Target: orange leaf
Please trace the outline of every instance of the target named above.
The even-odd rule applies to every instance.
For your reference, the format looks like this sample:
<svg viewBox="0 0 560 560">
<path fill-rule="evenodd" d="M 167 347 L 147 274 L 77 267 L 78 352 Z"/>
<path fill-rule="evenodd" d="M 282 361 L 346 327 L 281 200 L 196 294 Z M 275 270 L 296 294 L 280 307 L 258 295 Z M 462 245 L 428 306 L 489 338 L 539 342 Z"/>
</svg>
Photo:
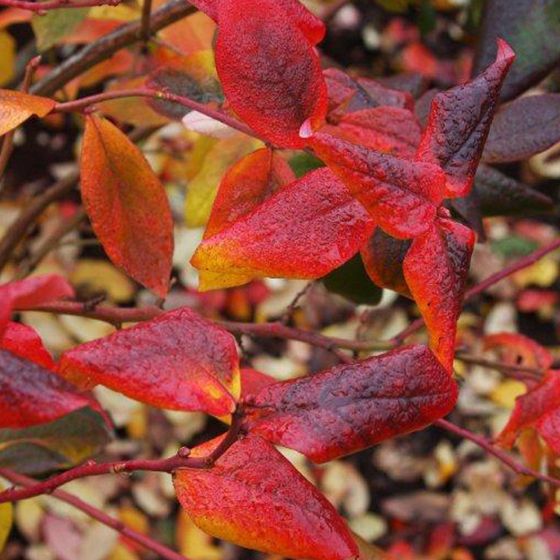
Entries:
<svg viewBox="0 0 560 560">
<path fill-rule="evenodd" d="M 32 116 L 43 117 L 50 113 L 56 104 L 54 100 L 43 97 L 36 96 L 17 91 L 0 89 L 0 136 L 15 128 Z"/>
<path fill-rule="evenodd" d="M 256 436 L 249 436 L 235 443 L 217 462 L 211 469 L 183 469 L 176 472 L 174 482 L 179 501 L 196 525 L 213 536 L 230 541 L 238 545 L 291 558 L 304 558 L 316 560 L 343 560 L 358 556 L 358 550 L 345 524 L 325 497 L 292 466 L 272 445 Z M 216 446 L 221 437 L 195 449 L 193 455 L 206 455 Z"/>
<path fill-rule="evenodd" d="M 90 115 L 86 119 L 81 159 L 81 188 L 84 205 L 96 234 L 113 263 L 122 268 L 134 279 L 163 298 L 168 291 L 173 247 L 173 220 L 165 191 L 140 150 L 117 128 L 106 120 Z"/>
<path fill-rule="evenodd" d="M 275 151 L 268 148 L 264 148 L 254 152 L 243 158 L 228 170 L 221 182 L 204 235 L 205 239 L 224 229 L 251 211 L 268 198 L 282 186 L 295 180 L 295 175 L 285 160 L 277 155 Z"/>
<path fill-rule="evenodd" d="M 109 336 L 80 345 L 64 353 L 60 362 L 60 375 L 87 390 L 100 384 L 140 401 L 157 407 L 177 410 L 204 411 L 219 417 L 233 412 L 235 398 L 239 396 L 240 388 L 237 350 L 233 336 L 185 307 L 163 314 L 155 319 L 115 333 Z"/>
</svg>

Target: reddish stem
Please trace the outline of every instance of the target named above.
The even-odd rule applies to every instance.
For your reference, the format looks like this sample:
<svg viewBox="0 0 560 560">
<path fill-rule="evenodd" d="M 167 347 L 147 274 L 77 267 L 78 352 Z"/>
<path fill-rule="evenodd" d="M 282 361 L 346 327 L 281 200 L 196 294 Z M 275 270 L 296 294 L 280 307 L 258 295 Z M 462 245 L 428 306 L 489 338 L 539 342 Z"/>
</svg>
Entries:
<svg viewBox="0 0 560 560">
<path fill-rule="evenodd" d="M 187 560 L 184 556 L 170 549 L 149 537 L 130 528 L 125 525 L 119 520 L 112 517 L 95 507 L 87 503 L 76 496 L 60 489 L 57 489 L 52 492 L 52 496 L 80 510 L 92 518 L 113 529 L 127 538 L 135 542 L 166 560 Z M 23 487 L 35 487 L 39 482 L 34 479 L 7 469 L 0 468 L 0 476 L 13 483 Z"/>
<path fill-rule="evenodd" d="M 61 473 L 39 483 L 19 489 L 13 488 L 0 492 L 0 503 L 14 502 L 43 494 L 50 494 L 59 487 L 73 480 L 90 476 L 97 476 L 107 474 L 129 473 L 136 471 L 147 471 L 172 473 L 177 470 L 185 468 L 202 469 L 210 468 L 227 450 L 239 437 L 242 424 L 243 410 L 239 408 L 233 415 L 230 427 L 224 439 L 209 455 L 202 457 L 189 457 L 189 450 L 182 448 L 175 456 L 164 459 L 138 459 L 105 463 L 97 463 L 90 461 Z"/>
<path fill-rule="evenodd" d="M 495 457 L 501 462 L 507 466 L 517 474 L 534 478 L 560 487 L 560 480 L 541 473 L 526 466 L 501 449 L 494 445 L 491 441 L 486 438 L 454 424 L 444 419 L 440 419 L 433 424 L 460 437 L 471 441 Z"/>
<path fill-rule="evenodd" d="M 257 134 L 244 124 L 219 110 L 212 109 L 207 105 L 197 102 L 189 98 L 174 94 L 170 92 L 146 88 L 136 88 L 116 91 L 111 91 L 84 97 L 73 101 L 56 104 L 53 110 L 55 112 L 70 112 L 81 111 L 95 104 L 116 99 L 135 97 L 145 97 L 177 103 L 190 109 L 195 110 L 209 117 L 248 135 L 259 138 Z"/>
<path fill-rule="evenodd" d="M 518 271 L 528 267 L 535 263 L 543 257 L 560 247 L 560 238 L 553 242 L 514 262 L 500 271 L 490 276 L 466 291 L 463 301 L 467 301 L 494 285 Z M 421 329 L 424 324 L 424 318 L 419 318 L 413 322 L 405 329 L 391 340 L 396 344 L 401 344 L 407 337 Z"/>
</svg>

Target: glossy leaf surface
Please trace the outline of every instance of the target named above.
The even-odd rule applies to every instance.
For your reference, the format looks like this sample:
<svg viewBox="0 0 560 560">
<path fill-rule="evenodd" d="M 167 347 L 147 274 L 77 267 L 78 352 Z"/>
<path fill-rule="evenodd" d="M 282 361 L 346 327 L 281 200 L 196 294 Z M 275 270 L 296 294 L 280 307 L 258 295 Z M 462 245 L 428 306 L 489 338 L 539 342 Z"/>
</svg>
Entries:
<svg viewBox="0 0 560 560">
<path fill-rule="evenodd" d="M 349 142 L 324 133 L 317 133 L 310 139 L 310 145 L 320 158 L 324 160 L 332 171 L 346 184 L 353 196 L 357 198 L 370 213 L 378 225 L 388 233 L 398 238 L 409 238 L 420 234 L 428 229 L 436 214 L 437 207 L 442 201 L 445 178 L 438 166 L 430 163 L 416 162 L 381 153 Z"/>
<path fill-rule="evenodd" d="M 73 386 L 50 371 L 33 362 L 17 356 L 8 350 L 0 349 L 0 428 L 18 428 L 31 426 L 51 421 L 89 404 L 89 399 L 77 393 Z"/>
<path fill-rule="evenodd" d="M 212 469 L 178 470 L 173 478 L 178 499 L 196 525 L 212 536 L 227 540 L 241 546 L 291 558 L 305 558 L 317 560 L 343 560 L 358 556 L 357 547 L 344 523 L 327 499 L 288 462 L 271 444 L 256 436 L 248 436 L 234 444 L 217 462 Z M 195 449 L 192 455 L 207 455 L 217 444 L 217 439 Z"/>
<path fill-rule="evenodd" d="M 413 345 L 351 364 L 340 365 L 312 376 L 278 383 L 265 388 L 247 403 L 248 425 L 249 429 L 272 442 L 300 451 L 315 462 L 325 462 L 361 450 L 386 439 L 421 429 L 445 415 L 453 408 L 457 397 L 457 386 L 429 349 L 422 345 Z"/>
<path fill-rule="evenodd" d="M 474 75 L 478 73 L 494 59 L 496 51 L 496 39 L 503 38 L 509 43 L 517 54 L 517 58 L 504 84 L 501 95 L 502 100 L 512 99 L 545 77 L 560 60 L 560 4 L 555 0 L 486 0 L 483 16 L 481 33 L 473 68 Z"/>
<path fill-rule="evenodd" d="M 283 147 L 304 147 L 305 141 L 299 134 L 302 127 L 306 135 L 321 124 L 327 109 L 326 87 L 323 78 L 318 57 L 304 35 L 276 0 L 220 0 L 218 20 L 219 28 L 216 46 L 216 65 L 225 95 L 231 107 L 250 127 L 273 143 Z"/>
<path fill-rule="evenodd" d="M 409 289 L 404 276 L 403 267 L 403 262 L 406 254 L 410 246 L 410 241 L 396 239 L 383 232 L 380 228 L 376 228 L 374 232 L 370 237 L 365 245 L 361 249 L 361 256 L 367 273 L 371 279 L 377 286 L 389 289 L 411 298 Z"/>
<path fill-rule="evenodd" d="M 37 332 L 31 327 L 21 323 L 9 322 L 0 341 L 0 347 L 10 351 L 13 354 L 31 361 L 47 369 L 54 370 L 55 364 L 48 350 L 45 348 L 41 339 Z"/>
<path fill-rule="evenodd" d="M 173 248 L 173 222 L 166 193 L 142 153 L 121 131 L 108 121 L 89 114 L 86 119 L 81 158 L 81 190 L 83 202 L 95 232 L 113 263 L 125 270 L 131 277 L 161 297 L 165 296 L 168 290 Z"/>
<path fill-rule="evenodd" d="M 489 133 L 483 155 L 484 161 L 492 163 L 512 162 L 526 159 L 545 150 L 560 141 L 560 94 L 543 94 L 530 96 L 517 99 L 506 105 L 496 114 Z"/>
<path fill-rule="evenodd" d="M 327 169 L 320 169 L 312 172 L 284 187 L 262 204 L 227 228 L 204 240 L 197 250 L 191 262 L 201 273 L 201 290 L 235 285 L 257 277 L 277 277 L 310 279 L 322 277 L 357 253 L 361 245 L 367 238 L 373 227 L 373 223 L 365 209 L 350 194 L 347 188 Z"/>
<path fill-rule="evenodd" d="M 15 128 L 32 116 L 44 117 L 55 107 L 55 101 L 51 99 L 31 95 L 17 91 L 0 89 L 0 136 Z"/>
<path fill-rule="evenodd" d="M 238 357 L 234 339 L 230 334 L 185 307 L 161 315 L 157 318 L 76 347 L 64 353 L 61 358 L 59 369 L 61 375 L 84 389 L 88 389 L 100 384 L 140 401 L 161 408 L 191 411 L 200 410 L 219 416 L 232 412 L 239 389 Z"/>
<path fill-rule="evenodd" d="M 515 56 L 510 47 L 504 41 L 498 40 L 498 54 L 494 63 L 481 74 L 468 83 L 437 94 L 433 99 L 426 128 L 416 155 L 419 160 L 440 165 L 447 175 L 447 196 L 451 197 L 464 196 L 470 190 L 497 104 L 502 83 Z"/>
<path fill-rule="evenodd" d="M 0 286 L 0 337 L 5 328 L 13 309 L 24 310 L 61 298 L 74 296 L 74 291 L 72 287 L 65 278 L 56 274 L 46 274 L 48 275 L 34 276 L 22 280 L 9 282 Z"/>
<path fill-rule="evenodd" d="M 475 238 L 473 231 L 454 221 L 444 218 L 439 218 L 425 234 L 414 239 L 403 263 L 404 276 L 411 293 L 423 316 L 429 332 L 430 346 L 448 371 L 452 369 L 455 343 L 456 325 L 462 306 L 463 297 Z"/>
<path fill-rule="evenodd" d="M 205 239 L 228 227 L 262 203 L 282 186 L 295 180 L 295 176 L 287 162 L 272 150 L 264 147 L 243 158 L 228 170 L 220 185 L 205 232 Z"/>
</svg>

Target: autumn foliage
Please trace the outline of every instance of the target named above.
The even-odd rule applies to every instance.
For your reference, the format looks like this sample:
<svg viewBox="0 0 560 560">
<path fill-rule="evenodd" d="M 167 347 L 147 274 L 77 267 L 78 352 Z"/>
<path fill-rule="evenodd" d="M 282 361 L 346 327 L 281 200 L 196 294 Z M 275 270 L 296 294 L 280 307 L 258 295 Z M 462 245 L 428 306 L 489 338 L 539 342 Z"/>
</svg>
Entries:
<svg viewBox="0 0 560 560">
<path fill-rule="evenodd" d="M 12 150 L 13 132 L 30 119 L 73 118 L 79 128 L 79 201 L 96 239 L 112 264 L 149 292 L 149 305 L 119 308 L 82 299 L 63 275 L 9 269 L 0 290 L 0 433 L 41 442 L 41 430 L 72 420 L 86 413 L 99 430 L 88 454 L 73 454 L 36 472 L 68 469 L 69 477 L 146 469 L 171 473 L 178 501 L 196 525 L 210 535 L 248 548 L 291 558 L 343 560 L 363 555 L 351 530 L 328 499 L 275 447 L 294 449 L 316 465 L 361 451 L 386 440 L 427 428 L 452 413 L 459 397 L 461 380 L 453 369 L 461 344 L 475 344 L 469 337 L 457 341 L 458 322 L 464 306 L 475 244 L 484 242 L 483 215 L 508 215 L 552 209 L 552 200 L 491 165 L 521 161 L 560 141 L 559 127 L 546 127 L 557 93 L 514 98 L 547 73 L 538 68 L 531 79 L 516 62 L 517 36 L 506 24 L 492 34 L 495 3 L 491 1 L 472 77 L 441 91 L 419 90 L 326 66 L 321 53 L 326 24 L 297 0 L 191 0 L 203 27 L 188 23 L 177 36 L 162 26 L 158 41 L 140 53 L 140 75 L 129 78 L 114 56 L 105 70 L 98 65 L 69 79 L 69 100 L 47 82 L 58 70 L 44 67 L 33 87 L 0 90 L 0 134 L 5 135 L 0 155 Z M 235 296 L 248 303 L 261 297 L 252 288 L 267 278 L 319 281 L 357 303 L 378 303 L 382 289 L 412 301 L 428 336 L 404 343 L 420 324 L 373 347 L 295 327 L 290 322 L 237 324 L 174 303 L 175 285 L 177 208 L 173 181 L 178 163 L 170 158 L 163 170 L 153 171 L 155 156 L 135 143 L 170 121 L 180 120 L 203 138 L 192 151 L 193 167 L 180 168 L 188 180 L 187 221 L 206 228 L 190 260 L 200 279 L 196 302 L 217 293 L 226 309 Z M 104 448 L 113 426 L 94 389 L 101 386 L 158 409 L 209 414 L 224 424 L 224 434 L 160 463 L 127 462 L 106 468 L 83 462 Z M 494 352 L 525 386 L 496 442 L 506 450 L 518 444 L 526 464 L 536 468 L 534 448 L 523 444 L 527 432 L 539 434 L 539 457 L 560 456 L 560 374 L 548 349 L 524 335 L 500 333 L 480 338 L 481 351 Z M 238 335 L 293 338 L 333 352 L 335 363 L 311 375 L 280 381 L 249 367 Z M 69 347 L 53 359 L 36 330 L 16 319 L 29 310 L 98 318 L 123 329 Z M 70 46 L 83 35 L 99 42 L 109 32 L 91 14 L 52 44 Z M 217 179 L 212 189 L 196 177 L 200 168 Z M 0 495 L 2 503 L 22 497 L 13 490 Z M 0 18 L 20 17 L 17 7 L 0 12 Z M 8 228 L 0 253 L 11 253 Z M 358 278 L 369 292 L 364 298 L 357 292 Z M 134 65 L 123 51 L 123 69 Z M 527 114 L 536 122 L 525 129 Z M 522 376 L 536 369 L 541 375 Z"/>
</svg>

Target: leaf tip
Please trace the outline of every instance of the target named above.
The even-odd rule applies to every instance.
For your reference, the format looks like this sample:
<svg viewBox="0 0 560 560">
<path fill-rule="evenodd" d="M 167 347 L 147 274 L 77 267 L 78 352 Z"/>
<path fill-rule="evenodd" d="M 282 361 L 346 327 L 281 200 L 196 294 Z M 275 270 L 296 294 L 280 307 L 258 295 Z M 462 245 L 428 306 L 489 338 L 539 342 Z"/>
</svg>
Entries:
<svg viewBox="0 0 560 560">
<path fill-rule="evenodd" d="M 307 139 L 312 137 L 314 134 L 314 132 L 311 118 L 309 118 L 304 121 L 299 130 L 299 137 L 303 139 Z"/>
</svg>

